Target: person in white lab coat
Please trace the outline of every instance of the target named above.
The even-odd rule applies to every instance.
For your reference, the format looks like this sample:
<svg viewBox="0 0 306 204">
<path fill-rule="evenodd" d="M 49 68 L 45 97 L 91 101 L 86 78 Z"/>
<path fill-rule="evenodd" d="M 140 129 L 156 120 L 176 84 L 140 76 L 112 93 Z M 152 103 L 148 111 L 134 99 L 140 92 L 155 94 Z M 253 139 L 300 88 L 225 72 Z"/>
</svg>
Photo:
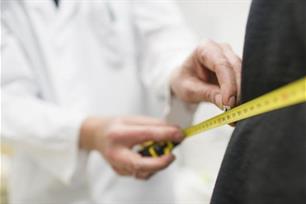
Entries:
<svg viewBox="0 0 306 204">
<path fill-rule="evenodd" d="M 160 170 L 165 168 L 175 159 L 172 154 L 158 158 L 145 158 L 132 151 L 133 146 L 149 140 L 162 141 L 167 140 L 182 141 L 181 129 L 174 125 L 185 126 L 189 124 L 196 104 L 202 101 L 210 101 L 219 106 L 235 104 L 239 90 L 240 61 L 227 46 L 210 41 L 203 43 L 191 53 L 195 45 L 194 37 L 182 20 L 173 2 L 169 1 L 118 1 L 60 0 L 57 8 L 52 0 L 37 1 L 31 0 L 2 0 L 1 5 L 2 13 L 1 17 L 2 39 L 1 45 L 2 65 L 1 91 L 2 95 L 2 124 L 1 137 L 14 148 L 15 152 L 12 162 L 10 182 L 10 203 L 42 204 L 97 203 L 124 203 L 128 204 L 147 203 L 174 203 L 173 184 L 175 164 L 145 182 L 137 179 L 147 179 Z M 168 124 L 160 119 L 163 115 L 168 119 Z"/>
</svg>

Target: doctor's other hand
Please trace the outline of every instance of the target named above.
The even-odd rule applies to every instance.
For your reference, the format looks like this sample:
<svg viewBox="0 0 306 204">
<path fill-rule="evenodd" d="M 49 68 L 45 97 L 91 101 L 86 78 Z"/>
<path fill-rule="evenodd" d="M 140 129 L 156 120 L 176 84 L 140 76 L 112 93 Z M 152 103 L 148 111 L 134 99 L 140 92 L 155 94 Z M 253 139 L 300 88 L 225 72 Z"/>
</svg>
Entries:
<svg viewBox="0 0 306 204">
<path fill-rule="evenodd" d="M 196 48 L 186 61 L 182 65 L 181 67 L 173 72 L 170 83 L 172 93 L 182 100 L 189 103 L 199 103 L 204 101 L 213 103 L 219 107 L 228 106 L 232 107 L 236 105 L 239 100 L 240 94 L 241 59 L 235 54 L 229 45 L 225 44 L 220 44 L 213 41 L 206 41 Z"/>
<path fill-rule="evenodd" d="M 123 176 L 132 176 L 138 179 L 147 179 L 157 172 L 165 168 L 175 160 L 174 155 L 170 154 L 157 158 L 143 157 L 131 149 L 136 145 L 142 144 L 148 141 L 169 141 L 180 142 L 183 138 L 183 132 L 177 127 L 168 125 L 164 122 L 153 118 L 138 116 L 134 116 L 130 117 L 108 118 L 102 118 L 92 117 L 84 121 L 80 131 L 80 149 L 93 150 L 98 151 L 111 166 L 116 173 Z"/>
</svg>

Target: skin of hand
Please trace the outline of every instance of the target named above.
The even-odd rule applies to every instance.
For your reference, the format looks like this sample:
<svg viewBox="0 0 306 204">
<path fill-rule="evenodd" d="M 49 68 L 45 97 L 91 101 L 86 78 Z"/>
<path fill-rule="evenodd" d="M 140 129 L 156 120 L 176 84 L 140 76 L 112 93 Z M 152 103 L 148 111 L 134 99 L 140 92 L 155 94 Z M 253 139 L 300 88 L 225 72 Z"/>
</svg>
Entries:
<svg viewBox="0 0 306 204">
<path fill-rule="evenodd" d="M 168 141 L 181 142 L 183 138 L 182 130 L 177 127 L 169 125 L 162 121 L 151 118 L 139 116 L 108 118 L 91 117 L 85 120 L 81 127 L 79 144 L 81 149 L 92 150 L 98 151 L 118 174 L 124 176 L 133 176 L 139 179 L 147 179 L 157 172 L 165 168 L 175 160 L 174 155 L 170 154 L 157 158 L 147 158 L 140 155 L 132 150 L 134 146 L 151 140 L 156 141 Z M 180 68 L 173 72 L 170 81 L 170 85 L 172 93 L 182 100 L 189 103 L 199 103 L 205 101 L 213 103 L 219 107 L 228 106 L 232 107 L 236 105 L 239 99 L 240 87 L 241 61 L 239 57 L 235 55 L 230 46 L 226 44 L 221 44 L 211 41 L 206 41 L 196 48 L 187 60 L 183 64 Z"/>
<path fill-rule="evenodd" d="M 174 161 L 175 158 L 173 154 L 169 154 L 158 158 L 143 157 L 131 149 L 135 146 L 151 140 L 157 141 L 168 141 L 181 142 L 183 138 L 183 133 L 178 127 L 169 125 L 162 121 L 153 118 L 138 116 L 132 116 L 130 117 L 106 118 L 91 117 L 85 120 L 80 131 L 80 139 L 79 143 L 81 149 L 92 150 L 98 151 L 111 166 L 116 173 L 123 176 L 133 176 L 138 179 L 148 179 L 155 173 L 165 168 Z"/>
<path fill-rule="evenodd" d="M 240 96 L 241 61 L 241 59 L 235 54 L 230 46 L 226 44 L 220 44 L 213 41 L 206 41 L 196 48 L 190 56 L 179 69 L 175 70 L 172 74 L 170 82 L 171 89 L 174 95 L 186 102 L 196 104 L 204 101 L 213 103 L 223 110 L 224 105 L 232 107 L 238 103 Z"/>
</svg>

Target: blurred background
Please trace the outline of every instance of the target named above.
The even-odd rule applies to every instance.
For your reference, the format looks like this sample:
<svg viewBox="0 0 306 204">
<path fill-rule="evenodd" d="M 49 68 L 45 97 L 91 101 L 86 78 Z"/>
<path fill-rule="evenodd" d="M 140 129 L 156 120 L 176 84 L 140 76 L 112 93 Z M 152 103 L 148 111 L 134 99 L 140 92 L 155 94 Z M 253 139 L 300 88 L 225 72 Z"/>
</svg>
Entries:
<svg viewBox="0 0 306 204">
<path fill-rule="evenodd" d="M 188 140 L 176 150 L 178 155 L 178 161 L 181 168 L 177 175 L 176 195 L 178 203 L 199 203 L 204 204 L 209 203 L 210 198 L 221 161 L 227 144 L 233 129 L 227 126 L 201 134 Z M 229 43 L 240 56 L 242 55 L 245 27 L 250 4 L 250 0 L 178 0 L 178 4 L 188 24 L 199 36 L 202 39 L 212 39 L 221 42 Z M 1 204 L 6 203 L 6 190 L 5 185 L 7 177 L 9 173 L 9 156 L 2 154 L 1 157 Z M 212 105 L 202 104 L 196 114 L 194 122 L 198 122 L 222 112 Z M 4 153 L 8 153 L 4 148 Z"/>
</svg>

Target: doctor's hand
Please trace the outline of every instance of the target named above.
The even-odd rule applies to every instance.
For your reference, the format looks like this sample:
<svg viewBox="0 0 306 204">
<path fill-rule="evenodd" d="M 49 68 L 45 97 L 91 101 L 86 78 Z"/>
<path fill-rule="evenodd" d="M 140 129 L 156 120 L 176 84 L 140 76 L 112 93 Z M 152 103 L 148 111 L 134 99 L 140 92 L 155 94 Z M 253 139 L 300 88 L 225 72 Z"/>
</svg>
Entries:
<svg viewBox="0 0 306 204">
<path fill-rule="evenodd" d="M 236 55 L 234 53 L 230 46 L 226 44 L 221 44 L 211 41 L 207 41 L 197 47 L 188 59 L 184 62 L 182 66 L 173 73 L 170 83 L 171 89 L 174 95 L 175 95 L 182 100 L 189 103 L 197 103 L 205 101 L 213 103 L 219 107 L 228 106 L 232 107 L 235 106 L 239 99 L 240 89 L 241 59 Z"/>
<path fill-rule="evenodd" d="M 169 141 L 180 142 L 183 138 L 183 133 L 178 127 L 167 125 L 166 123 L 156 119 L 139 116 L 135 116 L 133 117 L 107 118 L 88 118 L 82 125 L 80 133 L 80 148 L 90 150 L 98 150 L 105 159 L 110 164 L 114 171 L 120 175 L 127 176 L 133 176 L 139 179 L 147 179 L 157 172 L 165 168 L 175 160 L 174 155 L 170 154 L 157 158 L 143 157 L 131 149 L 136 145 L 149 141 Z"/>
</svg>

